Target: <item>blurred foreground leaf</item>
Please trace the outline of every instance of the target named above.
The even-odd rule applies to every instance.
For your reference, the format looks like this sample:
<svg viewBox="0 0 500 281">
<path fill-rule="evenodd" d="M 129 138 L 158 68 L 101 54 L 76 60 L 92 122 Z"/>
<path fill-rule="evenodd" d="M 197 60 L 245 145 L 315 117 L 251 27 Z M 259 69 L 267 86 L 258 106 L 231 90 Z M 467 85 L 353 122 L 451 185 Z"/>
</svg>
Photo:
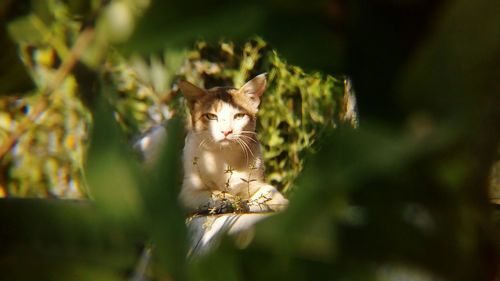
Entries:
<svg viewBox="0 0 500 281">
<path fill-rule="evenodd" d="M 105 216 L 97 209 L 93 203 L 84 201 L 66 201 L 31 199 L 5 199 L 0 201 L 0 220 L 2 224 L 0 231 L 0 238 L 2 242 L 2 250 L 0 254 L 0 267 L 2 279 L 11 280 L 121 280 L 134 265 L 137 256 L 136 247 L 138 241 L 144 240 L 144 233 L 134 224 L 119 224 Z"/>
<path fill-rule="evenodd" d="M 187 250 L 186 245 L 187 240 L 183 213 L 177 200 L 180 183 L 179 178 L 181 174 L 180 168 L 180 156 L 182 137 L 182 127 L 180 122 L 174 119 L 168 123 L 168 140 L 155 168 L 151 170 L 139 165 L 135 156 L 120 137 L 119 127 L 113 122 L 111 111 L 101 107 L 95 114 L 95 129 L 88 164 L 88 174 L 91 193 L 97 205 L 109 216 L 123 223 L 139 219 L 140 224 L 153 242 L 153 252 L 158 256 L 162 270 L 157 274 L 170 276 L 178 280 L 185 278 L 185 259 Z"/>
<path fill-rule="evenodd" d="M 182 171 L 181 170 L 182 165 L 180 156 L 182 151 L 183 137 L 183 126 L 181 120 L 176 118 L 169 121 L 167 128 L 167 139 L 157 163 L 156 167 L 152 170 L 146 172 L 141 180 L 142 185 L 140 190 L 145 210 L 145 222 L 147 223 L 149 232 L 154 243 L 153 249 L 158 253 L 161 267 L 157 269 L 160 277 L 165 273 L 175 280 L 185 280 L 186 276 L 187 236 L 184 213 L 177 198 L 180 188 Z"/>
</svg>

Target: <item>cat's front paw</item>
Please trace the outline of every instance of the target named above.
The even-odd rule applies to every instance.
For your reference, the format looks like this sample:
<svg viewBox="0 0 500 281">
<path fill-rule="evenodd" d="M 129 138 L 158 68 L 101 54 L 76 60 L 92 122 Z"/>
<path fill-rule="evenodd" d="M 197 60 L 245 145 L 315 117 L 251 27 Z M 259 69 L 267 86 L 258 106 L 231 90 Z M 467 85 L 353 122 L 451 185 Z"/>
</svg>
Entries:
<svg viewBox="0 0 500 281">
<path fill-rule="evenodd" d="M 274 188 L 274 187 L 270 186 L 267 188 L 264 187 L 262 191 L 252 197 L 247 204 L 248 208 L 250 212 L 274 212 L 284 210 L 288 204 L 288 200 L 279 192 Z"/>
</svg>

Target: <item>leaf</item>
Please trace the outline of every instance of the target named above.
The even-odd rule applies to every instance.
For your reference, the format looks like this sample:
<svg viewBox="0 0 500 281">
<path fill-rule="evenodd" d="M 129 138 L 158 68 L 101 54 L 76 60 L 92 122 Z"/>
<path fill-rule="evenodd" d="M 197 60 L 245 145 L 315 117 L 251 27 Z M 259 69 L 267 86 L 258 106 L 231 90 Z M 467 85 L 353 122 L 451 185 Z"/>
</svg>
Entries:
<svg viewBox="0 0 500 281">
<path fill-rule="evenodd" d="M 4 95 L 6 94 L 19 96 L 20 94 L 29 92 L 34 89 L 34 84 L 20 58 L 18 54 L 18 47 L 17 47 L 4 29 L 0 30 L 0 44 L 2 47 L 2 52 L 0 52 L 0 65 L 5 66 L 0 69 L 0 95 Z"/>
</svg>

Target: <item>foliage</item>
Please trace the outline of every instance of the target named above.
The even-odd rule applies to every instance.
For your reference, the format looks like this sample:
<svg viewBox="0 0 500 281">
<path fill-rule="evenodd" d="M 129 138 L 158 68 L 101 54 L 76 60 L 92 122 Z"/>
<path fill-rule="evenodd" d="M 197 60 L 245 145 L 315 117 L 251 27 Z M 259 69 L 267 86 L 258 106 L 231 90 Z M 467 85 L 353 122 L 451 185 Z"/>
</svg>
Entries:
<svg viewBox="0 0 500 281">
<path fill-rule="evenodd" d="M 174 56 L 160 58 L 153 56 L 150 60 L 150 64 L 146 61 L 138 56 L 134 57 L 127 61 L 124 57 L 115 52 L 108 56 L 103 72 L 105 89 L 104 90 L 114 108 L 115 118 L 127 135 L 131 138 L 139 133 L 143 133 L 155 125 L 165 123 L 172 116 L 175 111 L 170 102 L 174 93 L 169 89 L 172 82 L 173 74 L 175 70 L 168 69 L 162 62 Z"/>
<path fill-rule="evenodd" d="M 19 197 L 49 197 L 80 198 L 86 197 L 86 188 L 82 177 L 91 120 L 90 112 L 81 101 L 78 84 L 73 74 L 66 74 L 62 80 L 58 78 L 58 68 L 61 64 L 61 59 L 68 56 L 69 48 L 66 42 L 74 42 L 81 24 L 70 19 L 69 11 L 63 6 L 51 0 L 47 8 L 53 20 L 47 24 L 35 13 L 14 21 L 10 25 L 10 32 L 19 44 L 21 58 L 36 86 L 34 90 L 22 97 L 11 96 L 2 99 L 0 107 L 2 119 L 1 134 L 1 144 L 10 146 L 8 138 L 20 131 L 25 130 L 16 139 L 9 152 L 1 161 L 2 173 L 0 185 L 1 194 Z"/>
<path fill-rule="evenodd" d="M 23 60 L 3 59 L 13 52 L 1 53 L 2 62 L 12 62 L 17 78 L 2 86 L 1 141 L 2 189 L 7 194 L 16 183 L 13 163 L 18 146 L 45 173 L 33 179 L 50 189 L 49 176 L 67 164 L 80 174 L 80 155 L 89 143 L 82 135 L 73 135 L 68 129 L 88 130 L 91 110 L 93 122 L 92 137 L 85 173 L 91 200 L 0 199 L 1 277 L 8 280 L 125 280 L 134 274 L 140 254 L 137 248 L 152 241 L 153 255 L 149 274 L 156 280 L 303 280 L 314 279 L 343 280 L 498 280 L 500 210 L 488 202 L 490 168 L 498 153 L 499 134 L 498 87 L 499 12 L 494 1 L 342 1 L 330 0 L 305 3 L 301 1 L 154 1 L 7 1 L 0 6 L 1 21 L 7 23 L 9 45 L 34 46 L 20 49 Z M 110 101 L 128 137 L 180 110 L 175 95 L 175 79 L 183 77 L 204 86 L 226 83 L 241 85 L 247 78 L 267 70 L 271 83 L 267 103 L 280 96 L 291 101 L 264 110 L 260 131 L 269 146 L 268 156 L 281 149 L 292 150 L 292 160 L 276 159 L 276 166 L 300 167 L 293 157 L 311 149 L 310 128 L 318 129 L 317 140 L 296 181 L 288 210 L 258 225 L 252 245 L 240 250 L 228 239 L 215 251 L 197 260 L 186 260 L 187 241 L 184 215 L 176 200 L 179 187 L 179 155 L 182 144 L 182 124 L 176 117 L 167 124 L 168 141 L 154 169 L 143 169 L 114 122 Z M 353 107 L 336 100 L 349 89 L 349 82 L 326 75 L 348 72 L 356 88 L 363 120 L 357 131 L 341 125 L 347 116 L 336 116 L 339 110 Z M 200 50 L 220 51 L 229 60 L 220 62 L 226 67 L 210 75 L 195 76 L 187 67 L 212 65 L 218 57 L 198 55 Z M 129 75 L 128 66 L 145 69 L 132 61 L 135 54 L 146 57 L 147 75 L 137 74 L 131 87 L 115 82 Z M 296 136 L 274 131 L 281 124 L 266 120 L 266 114 L 283 120 L 301 132 Z M 41 146 L 55 147 L 61 167 L 48 164 L 56 155 L 39 151 Z M 245 45 L 244 39 L 259 34 L 280 53 L 279 57 L 259 39 Z M 162 65 L 164 80 L 151 79 L 157 65 Z M 272 142 L 276 138 L 299 143 L 295 148 Z M 322 133 L 323 123 L 331 123 L 330 115 L 337 130 Z M 189 60 L 177 76 L 176 69 L 185 53 Z M 23 193 L 38 197 L 60 192 L 40 189 L 44 192 Z M 193 52 L 184 52 L 197 38 L 202 39 Z M 298 172 L 282 176 L 289 184 Z M 31 76 L 22 76 L 23 62 Z M 159 90 L 173 82 L 173 89 Z M 316 107 L 326 115 L 314 115 Z M 298 116 L 296 107 L 307 109 Z M 322 94 L 333 88 L 333 96 Z M 94 82 L 102 78 L 103 88 Z M 166 102 L 169 114 L 162 113 Z M 153 115 L 143 109 L 153 107 Z M 75 143 L 83 150 L 73 151 Z M 39 190 L 27 184 L 27 190 Z"/>
<path fill-rule="evenodd" d="M 258 124 L 259 139 L 263 147 L 263 154 L 266 165 L 266 177 L 273 185 L 287 192 L 302 169 L 305 154 L 314 151 L 315 141 L 321 136 L 323 131 L 344 122 L 355 125 L 357 120 L 355 115 L 348 120 L 343 117 L 348 109 L 343 106 L 344 102 L 353 98 L 345 88 L 346 80 L 323 75 L 319 73 L 307 74 L 299 67 L 289 65 L 259 37 L 238 46 L 229 41 L 223 41 L 217 44 L 211 45 L 206 42 L 198 42 L 195 49 L 188 54 L 188 60 L 181 68 L 181 77 L 202 87 L 207 88 L 224 85 L 240 87 L 247 81 L 259 74 L 268 72 L 268 86 L 260 106 Z"/>
</svg>

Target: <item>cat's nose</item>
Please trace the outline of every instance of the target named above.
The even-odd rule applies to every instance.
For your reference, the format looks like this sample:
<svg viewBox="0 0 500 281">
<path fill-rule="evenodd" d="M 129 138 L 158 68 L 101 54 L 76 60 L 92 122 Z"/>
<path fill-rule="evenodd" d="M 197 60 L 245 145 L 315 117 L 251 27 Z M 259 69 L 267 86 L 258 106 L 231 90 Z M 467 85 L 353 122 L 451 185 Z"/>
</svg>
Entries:
<svg viewBox="0 0 500 281">
<path fill-rule="evenodd" d="M 221 131 L 224 135 L 226 137 L 234 131 L 232 130 L 229 130 L 225 131 Z"/>
</svg>

